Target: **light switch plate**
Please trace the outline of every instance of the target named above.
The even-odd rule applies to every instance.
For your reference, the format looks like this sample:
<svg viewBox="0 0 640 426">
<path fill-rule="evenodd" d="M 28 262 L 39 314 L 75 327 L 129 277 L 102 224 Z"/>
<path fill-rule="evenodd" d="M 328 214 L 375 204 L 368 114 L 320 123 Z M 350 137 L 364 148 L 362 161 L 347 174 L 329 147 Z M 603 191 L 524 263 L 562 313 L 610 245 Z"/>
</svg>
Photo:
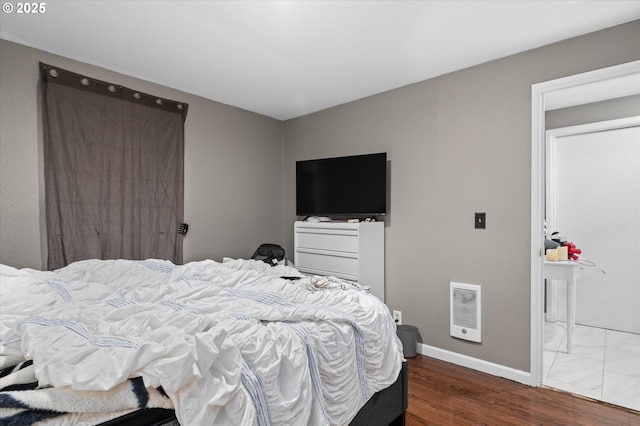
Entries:
<svg viewBox="0 0 640 426">
<path fill-rule="evenodd" d="M 475 229 L 485 229 L 486 227 L 486 213 L 482 212 L 480 213 L 476 212 L 475 215 Z"/>
</svg>

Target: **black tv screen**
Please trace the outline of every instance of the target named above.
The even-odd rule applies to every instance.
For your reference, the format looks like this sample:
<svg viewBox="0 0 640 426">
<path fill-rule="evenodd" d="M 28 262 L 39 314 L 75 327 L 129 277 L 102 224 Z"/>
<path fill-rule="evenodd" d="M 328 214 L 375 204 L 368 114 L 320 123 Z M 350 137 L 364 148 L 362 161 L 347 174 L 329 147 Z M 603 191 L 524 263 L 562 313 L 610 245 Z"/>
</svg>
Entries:
<svg viewBox="0 0 640 426">
<path fill-rule="evenodd" d="M 387 213 L 386 196 L 386 153 L 371 154 L 300 161 L 296 162 L 296 215 L 301 216 L 340 216 L 361 217 L 383 215 Z"/>
</svg>

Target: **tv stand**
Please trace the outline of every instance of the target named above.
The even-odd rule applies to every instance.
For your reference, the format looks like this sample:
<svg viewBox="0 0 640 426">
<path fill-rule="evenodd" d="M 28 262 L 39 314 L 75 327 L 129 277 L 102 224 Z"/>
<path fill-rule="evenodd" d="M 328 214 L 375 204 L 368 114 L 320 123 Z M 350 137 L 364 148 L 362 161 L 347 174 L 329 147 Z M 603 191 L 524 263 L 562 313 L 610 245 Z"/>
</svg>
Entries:
<svg viewBox="0 0 640 426">
<path fill-rule="evenodd" d="M 360 222 L 356 223 L 340 222 L 326 222 L 320 223 L 297 221 L 294 226 L 294 264 L 299 271 L 311 275 L 333 276 L 370 287 L 370 292 L 384 301 L 384 222 Z"/>
</svg>

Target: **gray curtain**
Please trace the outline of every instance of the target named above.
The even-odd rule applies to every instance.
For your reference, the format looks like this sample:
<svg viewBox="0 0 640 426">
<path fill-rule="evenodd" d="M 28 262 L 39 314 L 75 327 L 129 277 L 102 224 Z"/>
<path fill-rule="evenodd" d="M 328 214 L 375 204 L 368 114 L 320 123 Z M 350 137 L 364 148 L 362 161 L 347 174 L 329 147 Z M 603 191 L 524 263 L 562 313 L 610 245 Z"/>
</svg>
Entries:
<svg viewBox="0 0 640 426">
<path fill-rule="evenodd" d="M 187 110 L 186 104 L 158 98 L 40 63 L 42 96 L 46 217 L 48 256 L 48 269 L 53 270 L 82 259 L 138 259 L 155 258 L 166 259 L 178 264 L 182 263 L 182 236 L 177 232 L 179 224 L 183 222 L 184 126 Z"/>
</svg>

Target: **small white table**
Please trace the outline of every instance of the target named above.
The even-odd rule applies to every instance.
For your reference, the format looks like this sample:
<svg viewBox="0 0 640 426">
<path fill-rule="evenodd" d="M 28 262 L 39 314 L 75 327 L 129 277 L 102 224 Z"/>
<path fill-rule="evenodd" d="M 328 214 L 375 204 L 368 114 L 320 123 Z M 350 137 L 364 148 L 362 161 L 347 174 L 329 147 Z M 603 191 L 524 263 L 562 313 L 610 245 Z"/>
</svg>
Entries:
<svg viewBox="0 0 640 426">
<path fill-rule="evenodd" d="M 544 278 L 548 280 L 561 280 L 567 282 L 567 295 L 566 299 L 567 307 L 567 353 L 571 353 L 573 334 L 575 323 L 576 284 L 577 280 L 581 275 L 583 265 L 574 261 L 550 261 L 544 260 Z"/>
</svg>

